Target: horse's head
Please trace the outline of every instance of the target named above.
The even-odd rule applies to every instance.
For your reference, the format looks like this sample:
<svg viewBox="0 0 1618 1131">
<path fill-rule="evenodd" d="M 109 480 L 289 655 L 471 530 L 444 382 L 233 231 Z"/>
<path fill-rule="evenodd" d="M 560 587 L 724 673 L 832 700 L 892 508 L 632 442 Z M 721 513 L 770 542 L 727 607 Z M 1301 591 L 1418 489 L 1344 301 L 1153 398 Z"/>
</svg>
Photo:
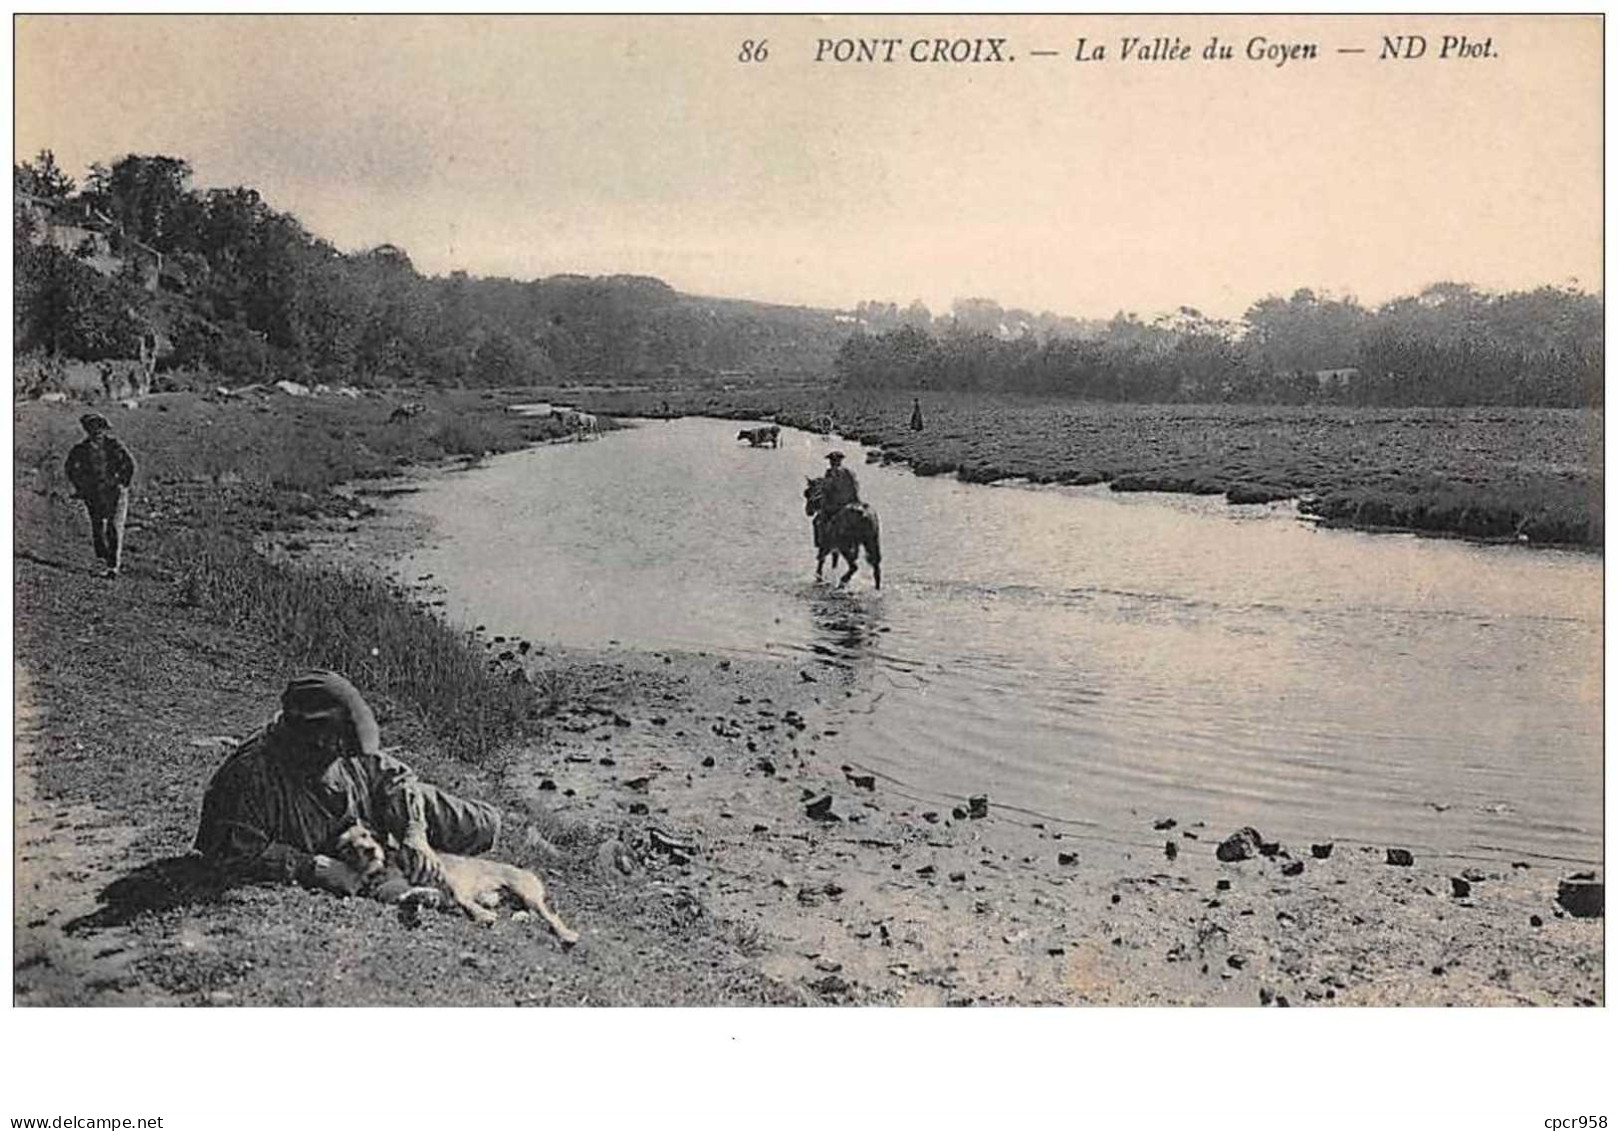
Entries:
<svg viewBox="0 0 1618 1131">
<path fill-rule="evenodd" d="M 803 494 L 806 502 L 805 509 L 806 515 L 813 516 L 821 509 L 824 490 L 824 483 L 822 479 L 806 477 L 806 486 Z"/>
</svg>

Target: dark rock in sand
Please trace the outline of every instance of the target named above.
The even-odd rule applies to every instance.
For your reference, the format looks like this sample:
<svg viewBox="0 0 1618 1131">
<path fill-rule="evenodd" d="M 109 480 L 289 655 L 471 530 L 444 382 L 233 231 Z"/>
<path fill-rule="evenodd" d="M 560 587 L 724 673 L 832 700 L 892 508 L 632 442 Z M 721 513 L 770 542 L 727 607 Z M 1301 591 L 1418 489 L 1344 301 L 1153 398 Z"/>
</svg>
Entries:
<svg viewBox="0 0 1618 1131">
<path fill-rule="evenodd" d="M 940 815 L 935 811 L 927 811 L 920 814 L 922 818 L 929 823 L 936 824 L 940 819 Z"/>
<path fill-rule="evenodd" d="M 622 784 L 627 788 L 637 792 L 646 792 L 650 783 L 650 777 L 643 776 L 627 780 Z"/>
<path fill-rule="evenodd" d="M 1112 893 L 1110 902 L 1115 905 L 1121 902 L 1121 895 L 1118 893 Z"/>
<path fill-rule="evenodd" d="M 1530 915 L 1529 922 L 1532 927 L 1538 928 L 1543 926 L 1543 919 L 1538 915 Z"/>
<path fill-rule="evenodd" d="M 1471 883 L 1466 879 L 1459 877 L 1451 877 L 1452 896 L 1456 898 L 1464 898 L 1470 895 L 1471 891 Z"/>
<path fill-rule="evenodd" d="M 967 812 L 964 808 L 957 806 L 952 811 L 952 815 L 955 820 L 963 820 L 967 819 Z"/>
<path fill-rule="evenodd" d="M 1237 862 L 1249 859 L 1254 855 L 1262 841 L 1261 835 L 1252 827 L 1245 827 L 1224 840 L 1216 849 L 1216 858 L 1223 862 Z"/>
<path fill-rule="evenodd" d="M 1398 848 L 1388 848 L 1386 852 L 1386 864 L 1396 866 L 1412 866 L 1414 862 L 1413 854 L 1407 850 Z"/>
<path fill-rule="evenodd" d="M 771 760 L 767 758 L 762 758 L 756 763 L 756 767 L 767 776 L 774 776 L 777 771 L 775 766 Z"/>
<path fill-rule="evenodd" d="M 1278 842 L 1265 842 L 1261 841 L 1258 846 L 1258 850 L 1261 855 L 1267 858 L 1273 858 L 1282 852 L 1282 845 Z"/>
<path fill-rule="evenodd" d="M 1077 853 L 1063 852 L 1059 852 L 1057 856 L 1057 861 L 1059 865 L 1068 866 L 1076 865 L 1078 861 Z"/>
<path fill-rule="evenodd" d="M 968 802 L 969 810 L 970 819 L 979 819 L 987 816 L 989 799 L 987 795 L 978 795 L 969 798 Z"/>
<path fill-rule="evenodd" d="M 1302 874 L 1305 869 L 1305 864 L 1300 860 L 1287 863 L 1282 869 L 1283 876 L 1296 876 Z"/>
<path fill-rule="evenodd" d="M 712 755 L 703 757 L 701 764 L 704 768 L 713 768 L 715 765 L 715 759 Z"/>
<path fill-rule="evenodd" d="M 1245 967 L 1247 961 L 1245 957 L 1241 955 L 1230 955 L 1227 959 L 1227 965 L 1234 969 L 1240 970 Z"/>
<path fill-rule="evenodd" d="M 1311 855 L 1317 859 L 1325 859 L 1330 857 L 1334 847 L 1333 843 L 1328 842 L 1323 844 L 1311 844 Z"/>
<path fill-rule="evenodd" d="M 854 787 L 870 791 L 874 791 L 875 787 L 875 779 L 874 775 L 846 774 L 847 779 Z"/>
<path fill-rule="evenodd" d="M 1154 823 L 1154 830 L 1159 831 L 1165 831 L 1175 828 L 1177 824 L 1176 820 L 1172 818 L 1165 818 L 1159 820 Z"/>
<path fill-rule="evenodd" d="M 630 803 L 629 810 L 630 815 L 645 815 L 649 813 L 649 808 L 647 804 L 643 802 Z"/>
<path fill-rule="evenodd" d="M 1604 916 L 1604 883 L 1596 879 L 1593 873 L 1580 873 L 1559 882 L 1557 901 L 1559 905 L 1576 918 L 1598 918 Z"/>
<path fill-rule="evenodd" d="M 805 808 L 806 815 L 815 820 L 829 822 L 841 820 L 839 816 L 832 812 L 831 808 L 834 799 L 831 794 L 826 794 L 807 804 Z"/>
<path fill-rule="evenodd" d="M 1167 859 L 1171 861 L 1177 858 L 1179 850 L 1178 845 L 1172 841 L 1165 842 L 1164 852 Z"/>
<path fill-rule="evenodd" d="M 1259 990 L 1259 997 L 1261 1005 L 1270 1005 L 1274 999 L 1273 992 L 1266 988 L 1261 987 Z"/>
<path fill-rule="evenodd" d="M 555 791 L 557 788 L 555 781 L 549 778 L 545 778 L 540 783 L 538 787 L 539 791 Z"/>
<path fill-rule="evenodd" d="M 1228 891 L 1231 887 L 1231 881 L 1227 879 L 1219 879 L 1216 883 L 1217 890 L 1222 891 Z"/>
</svg>

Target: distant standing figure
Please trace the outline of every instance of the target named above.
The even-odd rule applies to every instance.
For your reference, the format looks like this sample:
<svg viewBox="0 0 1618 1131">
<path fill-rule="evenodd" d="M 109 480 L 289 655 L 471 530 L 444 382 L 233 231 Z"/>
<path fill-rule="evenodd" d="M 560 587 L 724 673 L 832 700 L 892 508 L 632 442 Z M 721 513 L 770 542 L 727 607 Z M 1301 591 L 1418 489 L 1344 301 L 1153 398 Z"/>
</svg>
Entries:
<svg viewBox="0 0 1618 1131">
<path fill-rule="evenodd" d="M 924 426 L 921 408 L 919 402 L 919 398 L 913 398 L 913 408 L 909 425 L 911 430 L 918 431 L 923 430 Z"/>
<path fill-rule="evenodd" d="M 135 473 L 135 462 L 130 453 L 111 432 L 110 422 L 100 413 L 89 413 L 79 419 L 87 437 L 71 449 L 66 462 L 66 475 L 76 495 L 84 501 L 88 511 L 95 554 L 107 565 L 106 577 L 115 579 L 119 574 L 130 487 Z"/>
</svg>

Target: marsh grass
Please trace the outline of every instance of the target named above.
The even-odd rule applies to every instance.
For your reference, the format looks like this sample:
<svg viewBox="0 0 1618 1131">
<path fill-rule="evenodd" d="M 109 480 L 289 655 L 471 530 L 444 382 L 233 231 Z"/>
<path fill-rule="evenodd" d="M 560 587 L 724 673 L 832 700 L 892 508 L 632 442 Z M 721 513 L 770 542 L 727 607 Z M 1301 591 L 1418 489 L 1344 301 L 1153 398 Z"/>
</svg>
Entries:
<svg viewBox="0 0 1618 1131">
<path fill-rule="evenodd" d="M 490 669 L 465 636 L 432 614 L 413 605 L 408 594 L 379 578 L 271 561 L 225 534 L 203 530 L 186 532 L 174 545 L 179 563 L 179 600 L 226 626 L 262 637 L 267 646 L 296 664 L 340 670 L 363 689 L 382 693 L 415 712 L 449 755 L 477 763 L 517 732 L 530 713 L 533 696 L 526 683 Z"/>
</svg>

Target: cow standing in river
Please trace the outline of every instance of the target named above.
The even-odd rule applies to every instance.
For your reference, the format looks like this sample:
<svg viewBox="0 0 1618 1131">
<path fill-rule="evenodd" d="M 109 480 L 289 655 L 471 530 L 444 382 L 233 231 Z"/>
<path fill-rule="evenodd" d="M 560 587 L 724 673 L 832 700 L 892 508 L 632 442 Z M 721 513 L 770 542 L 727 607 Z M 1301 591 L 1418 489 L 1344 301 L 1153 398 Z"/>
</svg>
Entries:
<svg viewBox="0 0 1618 1131">
<path fill-rule="evenodd" d="M 746 440 L 751 447 L 759 447 L 763 446 L 780 447 L 780 427 L 776 424 L 749 429 L 742 429 L 737 436 L 737 440 Z"/>
</svg>

